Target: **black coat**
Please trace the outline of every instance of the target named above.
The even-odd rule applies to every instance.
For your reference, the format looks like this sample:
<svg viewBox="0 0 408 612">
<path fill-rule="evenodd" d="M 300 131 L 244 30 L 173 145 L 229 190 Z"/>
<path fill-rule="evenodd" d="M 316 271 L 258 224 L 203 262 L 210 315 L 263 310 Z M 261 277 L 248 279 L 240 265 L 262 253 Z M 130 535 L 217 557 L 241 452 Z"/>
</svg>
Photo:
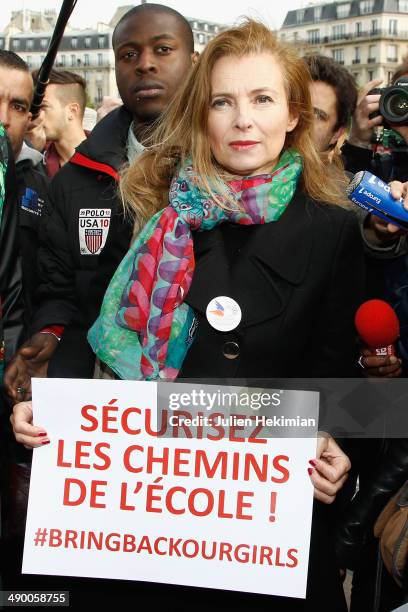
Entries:
<svg viewBox="0 0 408 612">
<path fill-rule="evenodd" d="M 195 340 L 186 357 L 179 377 L 192 379 L 235 378 L 243 379 L 348 377 L 356 374 L 357 350 L 354 323 L 354 315 L 364 296 L 363 246 L 355 214 L 340 207 L 314 202 L 299 191 L 277 222 L 256 226 L 220 225 L 210 231 L 193 234 L 196 265 L 192 285 L 186 298 L 197 314 L 198 324 Z M 338 612 L 346 609 L 342 587 L 335 558 L 333 536 L 334 508 L 316 502 L 313 516 L 307 597 L 307 601 L 223 592 L 209 592 L 204 596 L 209 607 L 219 604 L 219 609 L 275 609 L 284 612 L 310 612 L 321 609 Z M 208 324 L 205 313 L 208 302 L 218 296 L 230 296 L 238 302 L 242 311 L 242 323 L 232 332 L 218 332 Z"/>
<path fill-rule="evenodd" d="M 10 144 L 7 138 L 7 160 L 3 160 L 0 152 L 0 160 L 5 163 L 7 168 L 5 176 L 5 198 L 1 217 L 0 232 L 0 301 L 1 305 L 0 314 L 0 344 L 5 341 L 5 361 L 9 361 L 16 351 L 23 339 L 24 302 L 22 280 L 22 268 L 20 244 L 20 237 L 18 224 L 17 185 L 14 159 Z"/>
<path fill-rule="evenodd" d="M 387 503 L 408 478 L 408 439 L 388 439 L 384 445 L 384 452 L 374 465 L 370 478 L 366 478 L 360 486 L 359 490 L 342 517 L 338 529 L 336 540 L 336 551 L 342 566 L 353 569 L 364 562 L 365 545 L 372 539 L 374 523 Z"/>
<path fill-rule="evenodd" d="M 354 376 L 357 358 L 354 323 L 354 315 L 363 298 L 364 282 L 362 241 L 354 213 L 335 206 L 316 203 L 298 192 L 278 222 L 255 226 L 221 225 L 210 231 L 193 233 L 196 264 L 192 285 L 186 299 L 196 312 L 199 322 L 195 340 L 187 355 L 180 374 L 184 378 L 235 378 L 284 377 L 293 378 Z M 239 303 L 242 311 L 242 321 L 238 328 L 228 333 L 216 331 L 207 322 L 205 312 L 210 299 L 223 295 L 231 297 Z M 239 355 L 232 359 L 225 356 L 231 341 L 239 345 Z"/>
<path fill-rule="evenodd" d="M 76 150 L 76 154 L 56 175 L 51 183 L 49 203 L 45 208 L 40 225 L 39 271 L 40 283 L 36 297 L 38 306 L 33 316 L 32 329 L 33 334 L 50 325 L 64 325 L 66 329 L 60 344 L 50 364 L 49 376 L 92 378 L 94 357 L 86 339 L 86 333 L 98 316 L 105 291 L 116 269 L 129 248 L 134 224 L 123 216 L 123 208 L 118 196 L 118 172 L 126 161 L 126 143 L 132 115 L 124 106 L 108 114 L 94 129 L 90 135 Z M 110 215 L 104 228 L 102 246 L 93 255 L 84 243 L 86 228 L 81 226 L 88 221 L 93 232 L 92 217 L 84 210 L 96 213 L 101 210 Z"/>
</svg>

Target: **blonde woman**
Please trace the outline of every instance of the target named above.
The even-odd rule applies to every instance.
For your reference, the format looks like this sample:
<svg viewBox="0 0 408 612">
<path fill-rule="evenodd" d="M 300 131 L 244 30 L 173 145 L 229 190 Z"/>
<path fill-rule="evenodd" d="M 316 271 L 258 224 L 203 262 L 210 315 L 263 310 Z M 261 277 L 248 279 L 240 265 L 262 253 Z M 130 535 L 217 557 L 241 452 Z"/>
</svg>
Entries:
<svg viewBox="0 0 408 612">
<path fill-rule="evenodd" d="M 89 340 L 97 356 L 121 378 L 140 380 L 174 380 L 178 378 L 247 378 L 351 376 L 356 362 L 353 321 L 363 285 L 362 248 L 354 215 L 341 207 L 341 187 L 328 180 L 325 167 L 311 142 L 312 117 L 307 68 L 293 49 L 283 44 L 263 25 L 249 20 L 241 26 L 223 32 L 208 44 L 181 92 L 177 95 L 157 130 L 154 144 L 124 173 L 120 188 L 129 213 L 134 215 L 136 237 L 130 251 L 120 265 L 107 291 L 100 317 L 89 332 Z M 223 608 L 257 609 L 273 605 L 278 612 L 322 609 L 343 612 L 346 608 L 331 543 L 331 505 L 346 479 L 350 462 L 330 437 L 308 467 L 316 497 L 307 600 L 256 597 L 242 594 L 193 592 L 192 600 Z M 24 403 L 15 410 L 14 427 L 18 440 L 35 447 L 44 431 L 27 424 L 31 417 L 30 406 Z M 216 321 L 228 314 L 230 321 L 224 330 Z"/>
</svg>

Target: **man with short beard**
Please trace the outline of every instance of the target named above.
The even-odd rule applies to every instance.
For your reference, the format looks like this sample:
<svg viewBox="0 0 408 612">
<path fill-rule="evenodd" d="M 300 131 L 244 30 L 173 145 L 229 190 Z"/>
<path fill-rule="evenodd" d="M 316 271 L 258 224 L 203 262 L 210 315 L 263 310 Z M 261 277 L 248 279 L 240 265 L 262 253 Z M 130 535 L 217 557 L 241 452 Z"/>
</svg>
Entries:
<svg viewBox="0 0 408 612">
<path fill-rule="evenodd" d="M 44 97 L 41 104 L 40 117 L 46 140 L 45 157 L 45 163 L 49 177 L 53 178 L 63 165 L 69 161 L 78 146 L 86 139 L 87 135 L 83 128 L 83 121 L 86 105 L 86 82 L 81 76 L 69 71 L 61 70 L 52 70 L 50 74 Z M 38 77 L 38 71 L 32 74 L 35 82 Z"/>
</svg>

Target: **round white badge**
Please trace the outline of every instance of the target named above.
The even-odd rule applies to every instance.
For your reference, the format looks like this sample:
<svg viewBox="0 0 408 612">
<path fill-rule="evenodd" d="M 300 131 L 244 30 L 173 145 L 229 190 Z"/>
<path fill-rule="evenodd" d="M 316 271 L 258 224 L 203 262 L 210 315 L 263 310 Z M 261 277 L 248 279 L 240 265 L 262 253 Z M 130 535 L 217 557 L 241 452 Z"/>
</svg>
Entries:
<svg viewBox="0 0 408 612">
<path fill-rule="evenodd" d="M 210 301 L 206 310 L 206 316 L 210 325 L 217 330 L 226 332 L 231 331 L 237 327 L 240 323 L 242 318 L 242 313 L 239 304 L 234 300 L 226 296 L 218 296 Z"/>
</svg>

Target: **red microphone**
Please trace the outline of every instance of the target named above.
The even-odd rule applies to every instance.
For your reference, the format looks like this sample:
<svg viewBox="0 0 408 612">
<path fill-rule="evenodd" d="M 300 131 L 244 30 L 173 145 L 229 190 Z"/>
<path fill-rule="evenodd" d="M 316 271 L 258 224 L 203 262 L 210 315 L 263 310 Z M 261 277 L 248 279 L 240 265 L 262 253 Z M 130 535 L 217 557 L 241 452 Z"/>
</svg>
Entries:
<svg viewBox="0 0 408 612">
<path fill-rule="evenodd" d="M 378 299 L 375 299 L 364 302 L 358 309 L 355 316 L 355 326 L 360 337 L 367 346 L 374 351 L 376 356 L 390 356 L 396 354 L 395 346 L 394 344 L 400 334 L 400 328 L 399 321 L 393 308 L 386 302 Z"/>
</svg>

